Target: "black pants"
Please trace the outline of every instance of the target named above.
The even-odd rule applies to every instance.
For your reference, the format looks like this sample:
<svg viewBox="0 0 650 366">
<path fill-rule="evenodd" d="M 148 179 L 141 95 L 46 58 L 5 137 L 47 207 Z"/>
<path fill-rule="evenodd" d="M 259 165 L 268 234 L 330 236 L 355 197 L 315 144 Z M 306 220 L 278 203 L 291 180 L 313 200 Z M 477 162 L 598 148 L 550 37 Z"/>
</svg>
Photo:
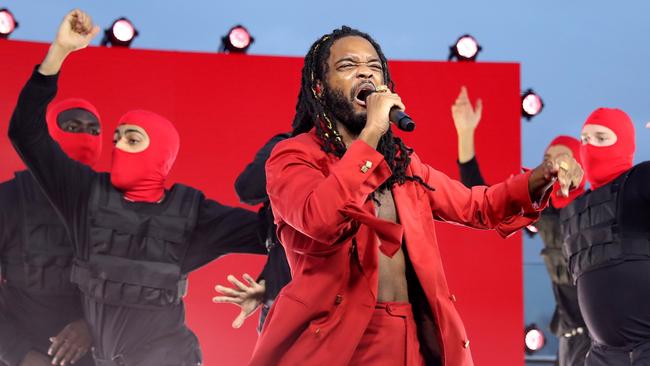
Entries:
<svg viewBox="0 0 650 366">
<path fill-rule="evenodd" d="M 585 358 L 591 346 L 591 338 L 586 334 L 584 333 L 569 337 L 560 336 L 559 341 L 559 358 L 558 356 L 559 366 L 581 366 L 585 365 Z"/>
<path fill-rule="evenodd" d="M 177 337 L 170 337 L 157 340 L 144 346 L 130 354 L 121 354 L 110 356 L 104 354 L 96 348 L 93 348 L 93 355 L 96 366 L 198 366 L 202 364 L 202 358 L 201 351 L 198 344 L 198 340 L 192 339 L 185 339 Z"/>
<path fill-rule="evenodd" d="M 650 341 L 633 347 L 612 347 L 598 344 L 594 342 L 587 356 L 585 366 L 650 366 Z"/>
</svg>

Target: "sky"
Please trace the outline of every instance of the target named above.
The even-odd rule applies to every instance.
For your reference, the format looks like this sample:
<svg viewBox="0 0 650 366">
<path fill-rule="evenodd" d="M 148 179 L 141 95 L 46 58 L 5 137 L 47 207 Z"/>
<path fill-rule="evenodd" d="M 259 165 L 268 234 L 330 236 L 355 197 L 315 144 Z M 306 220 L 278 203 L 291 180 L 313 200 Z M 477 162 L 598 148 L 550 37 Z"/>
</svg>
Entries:
<svg viewBox="0 0 650 366">
<path fill-rule="evenodd" d="M 510 0 L 478 1 L 352 1 L 218 1 L 199 0 L 173 1 L 114 0 L 108 1 L 37 0 L 0 0 L 0 6 L 12 10 L 20 24 L 11 39 L 51 42 L 62 16 L 75 7 L 88 11 L 102 28 L 108 27 L 114 19 L 126 15 L 141 31 L 132 48 L 211 52 L 216 51 L 222 37 L 232 25 L 244 24 L 256 38 L 249 54 L 303 56 L 311 43 L 321 35 L 345 23 L 369 33 L 378 40 L 389 59 L 410 60 L 446 60 L 448 48 L 461 34 L 471 33 L 483 47 L 478 61 L 504 61 L 521 63 L 521 90 L 532 88 L 543 97 L 545 108 L 542 113 L 529 122 L 522 121 L 522 159 L 525 166 L 537 166 L 549 141 L 558 134 L 579 135 L 581 125 L 591 111 L 600 106 L 621 108 L 631 116 L 637 129 L 637 162 L 647 160 L 650 155 L 650 129 L 644 128 L 649 119 L 650 75 L 647 64 L 650 54 L 646 39 L 650 33 L 650 2 L 644 1 L 533 1 Z"/>
</svg>

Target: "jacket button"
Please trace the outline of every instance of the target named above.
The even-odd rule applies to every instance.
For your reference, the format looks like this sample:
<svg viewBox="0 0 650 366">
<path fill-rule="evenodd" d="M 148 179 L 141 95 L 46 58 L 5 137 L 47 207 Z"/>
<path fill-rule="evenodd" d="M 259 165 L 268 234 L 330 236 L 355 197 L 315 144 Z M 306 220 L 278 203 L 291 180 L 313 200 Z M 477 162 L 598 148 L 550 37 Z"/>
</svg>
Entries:
<svg viewBox="0 0 650 366">
<path fill-rule="evenodd" d="M 469 340 L 465 340 L 463 344 L 463 346 L 465 349 L 469 348 L 470 342 Z"/>
<path fill-rule="evenodd" d="M 372 166 L 372 162 L 367 160 L 364 165 L 362 165 L 360 169 L 361 171 L 361 172 L 365 174 Z"/>
<path fill-rule="evenodd" d="M 315 330 L 315 334 L 318 336 L 320 333 L 320 328 L 316 328 Z"/>
<path fill-rule="evenodd" d="M 457 300 L 455 295 L 453 294 L 451 294 L 449 298 L 451 301 L 455 303 Z"/>
<path fill-rule="evenodd" d="M 341 295 L 336 295 L 335 304 L 338 305 L 343 301 L 343 296 Z"/>
</svg>

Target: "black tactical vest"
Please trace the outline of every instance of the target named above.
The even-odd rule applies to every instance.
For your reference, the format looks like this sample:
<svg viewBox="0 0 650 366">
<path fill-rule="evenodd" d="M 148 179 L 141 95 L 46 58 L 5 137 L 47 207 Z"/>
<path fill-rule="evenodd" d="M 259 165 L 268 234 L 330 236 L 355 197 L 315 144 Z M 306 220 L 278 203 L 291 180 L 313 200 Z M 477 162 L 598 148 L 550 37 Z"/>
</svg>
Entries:
<svg viewBox="0 0 650 366">
<path fill-rule="evenodd" d="M 632 168 L 607 185 L 586 193 L 576 199 L 561 211 L 561 218 L 564 237 L 564 250 L 568 260 L 569 269 L 575 282 L 584 272 L 634 259 L 650 259 L 650 230 L 640 233 L 620 232 L 620 199 L 623 188 Z"/>
<path fill-rule="evenodd" d="M 155 214 L 145 213 L 125 207 L 122 194 L 112 186 L 109 174 L 100 174 L 93 186 L 89 206 L 89 232 L 88 245 L 84 246 L 86 251 L 74 262 L 72 279 L 86 295 L 102 303 L 131 307 L 150 309 L 158 309 L 178 305 L 187 290 L 187 275 L 181 272 L 181 266 L 189 245 L 191 235 L 196 225 L 201 193 L 189 187 L 177 184 L 169 191 L 160 208 Z"/>
<path fill-rule="evenodd" d="M 9 286 L 16 287 L 29 292 L 38 293 L 64 295 L 71 295 L 78 294 L 75 285 L 70 282 L 70 275 L 73 253 L 73 247 L 62 220 L 56 212 L 29 171 L 22 171 L 15 174 L 15 181 L 18 189 L 20 206 L 15 214 L 19 225 L 22 246 L 19 251 L 5 255 L 3 259 L 3 278 Z"/>
<path fill-rule="evenodd" d="M 560 221 L 560 210 L 550 206 L 542 212 L 540 219 L 535 225 L 539 230 L 539 233 L 542 239 L 544 246 L 540 254 L 543 258 L 552 282 L 558 285 L 570 285 L 572 283 L 567 266 L 567 261 L 562 249 L 563 238 Z"/>
</svg>

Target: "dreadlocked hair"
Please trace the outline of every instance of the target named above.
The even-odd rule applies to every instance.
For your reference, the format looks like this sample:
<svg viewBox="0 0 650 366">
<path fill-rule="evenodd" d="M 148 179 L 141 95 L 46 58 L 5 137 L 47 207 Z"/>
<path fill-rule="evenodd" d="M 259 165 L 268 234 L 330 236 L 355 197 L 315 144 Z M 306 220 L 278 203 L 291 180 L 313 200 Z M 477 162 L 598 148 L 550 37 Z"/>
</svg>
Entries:
<svg viewBox="0 0 650 366">
<path fill-rule="evenodd" d="M 387 60 L 378 43 L 367 34 L 347 26 L 342 26 L 331 33 L 324 35 L 311 46 L 304 60 L 300 90 L 293 124 L 292 136 L 310 131 L 313 127 L 321 142 L 323 151 L 341 158 L 347 150 L 335 125 L 326 112 L 324 103 L 318 96 L 316 90 L 316 81 L 325 81 L 328 70 L 327 61 L 329 57 L 331 46 L 338 40 L 345 37 L 356 36 L 364 38 L 374 47 L 381 61 L 383 73 L 384 82 L 393 92 L 395 85 L 391 79 L 387 64 Z M 387 191 L 396 184 L 400 185 L 408 181 L 415 181 L 430 190 L 435 190 L 419 176 L 406 176 L 406 170 L 411 160 L 410 156 L 414 150 L 405 145 L 399 137 L 395 136 L 390 128 L 380 139 L 377 150 L 382 154 L 392 171 L 392 175 L 379 187 L 378 191 Z M 373 192 L 371 198 L 377 201 Z"/>
</svg>

